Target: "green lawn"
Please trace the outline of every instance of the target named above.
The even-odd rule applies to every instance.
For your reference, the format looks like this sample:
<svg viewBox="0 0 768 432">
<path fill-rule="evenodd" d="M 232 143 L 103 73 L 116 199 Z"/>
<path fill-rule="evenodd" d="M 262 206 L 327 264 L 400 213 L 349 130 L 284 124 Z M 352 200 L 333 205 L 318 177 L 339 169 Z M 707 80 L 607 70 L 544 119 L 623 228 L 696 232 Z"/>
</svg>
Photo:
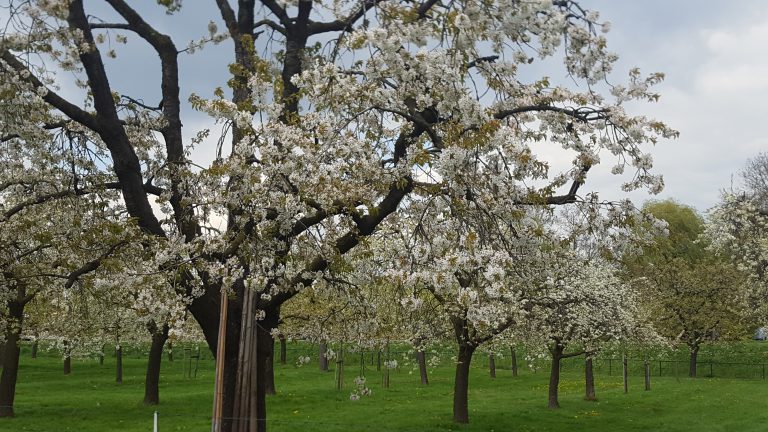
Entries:
<svg viewBox="0 0 768 432">
<path fill-rule="evenodd" d="M 349 361 L 345 374 L 346 390 L 339 392 L 334 388 L 334 373 L 319 372 L 314 362 L 299 368 L 293 364 L 275 366 L 278 395 L 268 398 L 270 426 L 272 431 L 648 431 L 764 431 L 768 422 L 768 413 L 763 406 L 768 397 L 768 381 L 698 378 L 653 377 L 651 392 L 642 391 L 642 377 L 632 375 L 629 395 L 624 395 L 619 377 L 599 374 L 597 378 L 598 403 L 582 401 L 583 380 L 580 374 L 566 369 L 561 387 L 561 410 L 546 409 L 547 373 L 524 371 L 514 379 L 509 370 L 499 369 L 497 378 L 492 380 L 485 369 L 485 359 L 478 354 L 471 379 L 470 396 L 471 425 L 459 426 L 450 423 L 453 371 L 447 358 L 431 372 L 429 387 L 418 386 L 418 374 L 409 366 L 392 372 L 390 389 L 382 388 L 379 372 L 367 365 L 368 384 L 374 394 L 355 402 L 348 400 L 353 380 L 359 371 L 359 364 Z M 114 358 L 108 357 L 102 367 L 94 360 L 74 360 L 72 376 L 62 376 L 59 359 L 48 355 L 33 360 L 24 352 L 16 402 L 16 419 L 0 419 L 0 431 L 151 431 L 153 410 L 160 412 L 160 431 L 210 431 L 211 396 L 213 388 L 213 364 L 210 358 L 201 361 L 197 380 L 183 377 L 183 364 L 178 353 L 175 363 L 164 362 L 161 387 L 161 406 L 142 407 L 144 361 L 134 356 L 125 360 L 124 385 L 114 384 Z M 504 366 L 509 360 L 500 358 L 499 364 Z"/>
</svg>

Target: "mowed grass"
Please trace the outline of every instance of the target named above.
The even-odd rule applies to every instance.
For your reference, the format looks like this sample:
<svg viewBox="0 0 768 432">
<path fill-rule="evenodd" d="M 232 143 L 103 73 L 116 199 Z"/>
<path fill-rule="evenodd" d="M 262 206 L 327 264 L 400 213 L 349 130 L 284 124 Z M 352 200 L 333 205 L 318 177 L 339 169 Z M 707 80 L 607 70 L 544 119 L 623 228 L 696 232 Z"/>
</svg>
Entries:
<svg viewBox="0 0 768 432">
<path fill-rule="evenodd" d="M 430 370 L 430 386 L 420 387 L 417 373 L 408 366 L 392 372 L 390 389 L 381 388 L 381 374 L 367 363 L 366 375 L 373 394 L 355 402 L 349 400 L 354 378 L 360 371 L 359 363 L 350 361 L 345 368 L 345 391 L 336 391 L 334 372 L 320 372 L 314 362 L 300 367 L 293 364 L 275 365 L 278 395 L 268 397 L 269 425 L 272 431 L 761 431 L 768 429 L 768 411 L 763 408 L 768 396 L 768 381 L 697 378 L 653 377 L 651 392 L 643 391 L 642 376 L 630 376 L 630 391 L 625 396 L 619 376 L 597 375 L 598 402 L 583 401 L 583 379 L 580 373 L 565 371 L 561 385 L 560 410 L 546 409 L 548 373 L 522 370 L 520 376 L 514 379 L 508 369 L 498 369 L 496 380 L 489 377 L 484 356 L 477 354 L 470 386 L 470 425 L 456 425 L 451 422 L 453 368 L 446 357 L 440 366 Z M 102 367 L 95 359 L 73 361 L 73 374 L 63 376 L 60 359 L 50 356 L 32 359 L 25 352 L 22 362 L 16 402 L 16 419 L 0 419 L 0 431 L 151 431 L 153 411 L 159 411 L 160 431 L 210 431 L 213 382 L 213 362 L 209 359 L 201 361 L 197 379 L 184 378 L 184 363 L 178 356 L 173 364 L 164 359 L 161 381 L 161 406 L 147 407 L 142 405 L 145 359 L 125 358 L 124 384 L 114 384 L 114 358 L 108 357 Z M 500 359 L 498 364 L 502 366 L 508 361 Z"/>
</svg>

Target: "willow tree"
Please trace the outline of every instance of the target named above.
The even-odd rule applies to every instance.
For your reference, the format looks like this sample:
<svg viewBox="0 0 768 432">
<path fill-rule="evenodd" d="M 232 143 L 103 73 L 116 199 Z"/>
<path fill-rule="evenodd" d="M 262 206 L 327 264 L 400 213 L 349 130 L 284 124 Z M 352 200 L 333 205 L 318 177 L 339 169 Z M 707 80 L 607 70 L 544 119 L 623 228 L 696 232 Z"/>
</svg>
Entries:
<svg viewBox="0 0 768 432">
<path fill-rule="evenodd" d="M 259 430 L 267 429 L 263 374 L 272 344 L 269 331 L 278 324 L 280 306 L 340 262 L 340 257 L 356 247 L 420 185 L 418 173 L 430 163 L 450 190 L 461 175 L 457 168 L 470 158 L 493 156 L 496 168 L 473 188 L 456 187 L 474 200 L 560 204 L 576 200 L 578 190 L 603 148 L 617 157 L 616 174 L 628 166 L 633 172 L 625 187 L 661 189 L 661 179 L 649 172 L 652 162 L 642 146 L 675 133 L 658 121 L 627 115 L 622 105 L 629 100 L 654 101 L 659 97 L 649 89 L 664 76 L 631 70 L 627 84 L 613 86 L 604 81 L 617 57 L 608 51 L 599 16 L 570 0 L 532 2 L 463 0 L 348 0 L 336 1 L 218 0 L 205 5 L 217 9 L 218 18 L 200 30 L 201 39 L 181 50 L 172 26 L 161 25 L 150 4 L 137 6 L 124 0 L 105 0 L 101 7 L 80 0 L 6 1 L 10 17 L 2 28 L 1 71 L 32 87 L 49 108 L 52 120 L 27 122 L 6 133 L 23 146 L 31 132 L 67 130 L 83 137 L 76 145 L 100 155 L 100 177 L 79 179 L 74 185 L 99 184 L 119 190 L 130 221 L 156 241 L 146 242 L 165 269 L 179 270 L 168 277 L 181 294 L 193 300 L 189 306 L 212 348 L 217 345 L 221 290 L 229 290 L 224 373 L 223 430 L 241 430 L 256 422 Z M 180 54 L 227 39 L 221 49 L 231 49 L 230 77 L 207 80 L 211 87 L 198 94 L 182 93 Z M 231 132 L 231 147 L 219 146 L 215 162 L 199 169 L 188 153 L 208 135 L 184 139 L 185 101 L 225 123 Z M 159 85 L 144 91 L 153 97 L 134 96 L 110 69 L 110 57 L 129 51 L 138 58 L 132 76 L 154 74 Z M 541 141 L 553 141 L 573 156 L 572 168 L 549 174 L 546 161 L 536 159 L 530 146 Z M 557 55 L 564 67 L 553 76 L 569 75 L 573 88 L 553 84 L 546 78 L 527 80 L 521 72 L 533 62 Z M 61 69 L 76 76 L 82 91 L 57 91 Z M 163 11 L 175 13 L 183 1 L 157 0 Z M 541 188 L 530 188 L 525 179 L 547 179 Z M 127 36 L 142 42 L 122 48 Z M 76 194 L 86 189 L 70 186 L 61 190 Z M 250 359 L 255 359 L 255 373 L 250 375 Z M 196 2 L 183 7 L 205 7 Z"/>
</svg>

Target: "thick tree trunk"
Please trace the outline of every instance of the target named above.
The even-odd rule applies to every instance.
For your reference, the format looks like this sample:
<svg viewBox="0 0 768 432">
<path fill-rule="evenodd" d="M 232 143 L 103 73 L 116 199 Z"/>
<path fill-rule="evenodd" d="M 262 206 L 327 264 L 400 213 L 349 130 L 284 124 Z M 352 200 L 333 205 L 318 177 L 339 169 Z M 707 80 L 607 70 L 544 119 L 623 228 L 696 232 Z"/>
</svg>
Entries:
<svg viewBox="0 0 768 432">
<path fill-rule="evenodd" d="M 475 348 L 474 346 L 467 344 L 461 344 L 459 348 L 454 385 L 453 412 L 453 422 L 465 424 L 469 423 L 468 406 L 468 392 L 470 365 Z"/>
<path fill-rule="evenodd" d="M 552 351 L 552 363 L 550 375 L 549 389 L 548 408 L 553 409 L 561 408 L 560 407 L 558 399 L 558 395 L 560 376 L 560 367 L 563 356 L 564 347 L 558 343 L 556 343 Z"/>
<path fill-rule="evenodd" d="M 281 334 L 280 336 L 279 334 L 280 348 L 280 364 L 285 365 L 287 362 L 287 342 L 285 336 Z"/>
<path fill-rule="evenodd" d="M 121 384 L 123 383 L 123 351 L 121 346 L 117 345 L 115 352 L 116 360 L 116 383 Z"/>
<path fill-rule="evenodd" d="M 689 378 L 696 378 L 697 374 L 697 358 L 699 350 L 699 345 L 693 345 L 689 347 L 690 352 L 689 367 Z"/>
<path fill-rule="evenodd" d="M 9 317 L 13 322 L 6 328 L 5 337 L 6 340 L 4 345 L 2 374 L 0 374 L 0 417 L 14 417 L 14 409 L 13 409 L 19 366 L 20 348 L 19 344 L 23 321 L 23 315 L 24 304 L 17 302 L 8 302 L 8 309 Z"/>
<path fill-rule="evenodd" d="M 516 351 L 514 346 L 510 348 L 511 352 L 511 358 L 512 376 L 517 378 L 518 374 L 518 369 Z"/>
<path fill-rule="evenodd" d="M 4 363 L 5 351 L 5 343 L 4 341 L 0 341 L 0 368 L 2 368 Z"/>
<path fill-rule="evenodd" d="M 494 354 L 491 353 L 489 356 L 489 369 L 490 377 L 492 378 L 496 378 L 496 369 L 495 358 Z"/>
<path fill-rule="evenodd" d="M 585 368 L 585 400 L 592 401 L 596 401 L 595 387 L 594 380 L 593 361 L 591 357 L 586 353 Z"/>
<path fill-rule="evenodd" d="M 271 343 L 271 348 L 266 362 L 265 379 L 266 379 L 265 386 L 265 390 L 266 394 L 272 395 L 276 394 L 275 382 L 274 373 L 274 351 L 275 343 L 274 339 L 270 335 Z"/>
<path fill-rule="evenodd" d="M 428 385 L 428 380 L 426 360 L 425 352 L 423 350 L 419 350 L 416 354 L 417 360 L 420 376 L 421 381 L 421 385 Z"/>
<path fill-rule="evenodd" d="M 144 405 L 155 405 L 159 404 L 159 384 L 163 349 L 168 336 L 169 329 L 168 325 L 163 325 L 159 332 L 155 331 L 152 334 L 152 340 L 147 367 L 145 383 L 145 393 L 143 401 Z M 157 330 L 156 325 L 152 322 L 150 331 L 151 330 Z"/>
<path fill-rule="evenodd" d="M 320 343 L 319 346 L 319 369 L 322 371 L 328 371 L 328 360 L 326 356 L 327 354 L 327 345 L 324 343 Z"/>
</svg>

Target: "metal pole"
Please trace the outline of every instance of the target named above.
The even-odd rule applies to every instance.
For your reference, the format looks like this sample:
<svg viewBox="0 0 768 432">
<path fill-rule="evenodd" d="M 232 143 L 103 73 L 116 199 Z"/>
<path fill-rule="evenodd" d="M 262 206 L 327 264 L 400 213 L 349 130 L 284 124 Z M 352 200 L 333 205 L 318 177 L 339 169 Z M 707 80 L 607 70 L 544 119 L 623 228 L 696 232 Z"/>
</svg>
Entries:
<svg viewBox="0 0 768 432">
<path fill-rule="evenodd" d="M 153 425 L 153 431 L 155 432 L 159 432 L 158 425 L 158 412 L 156 411 L 154 412 Z"/>
<path fill-rule="evenodd" d="M 225 288 L 221 290 L 220 309 L 220 317 L 217 346 L 216 364 L 215 387 L 212 426 L 212 432 L 221 432 L 221 426 L 223 403 L 224 368 L 225 346 L 228 302 L 227 291 Z"/>
</svg>

